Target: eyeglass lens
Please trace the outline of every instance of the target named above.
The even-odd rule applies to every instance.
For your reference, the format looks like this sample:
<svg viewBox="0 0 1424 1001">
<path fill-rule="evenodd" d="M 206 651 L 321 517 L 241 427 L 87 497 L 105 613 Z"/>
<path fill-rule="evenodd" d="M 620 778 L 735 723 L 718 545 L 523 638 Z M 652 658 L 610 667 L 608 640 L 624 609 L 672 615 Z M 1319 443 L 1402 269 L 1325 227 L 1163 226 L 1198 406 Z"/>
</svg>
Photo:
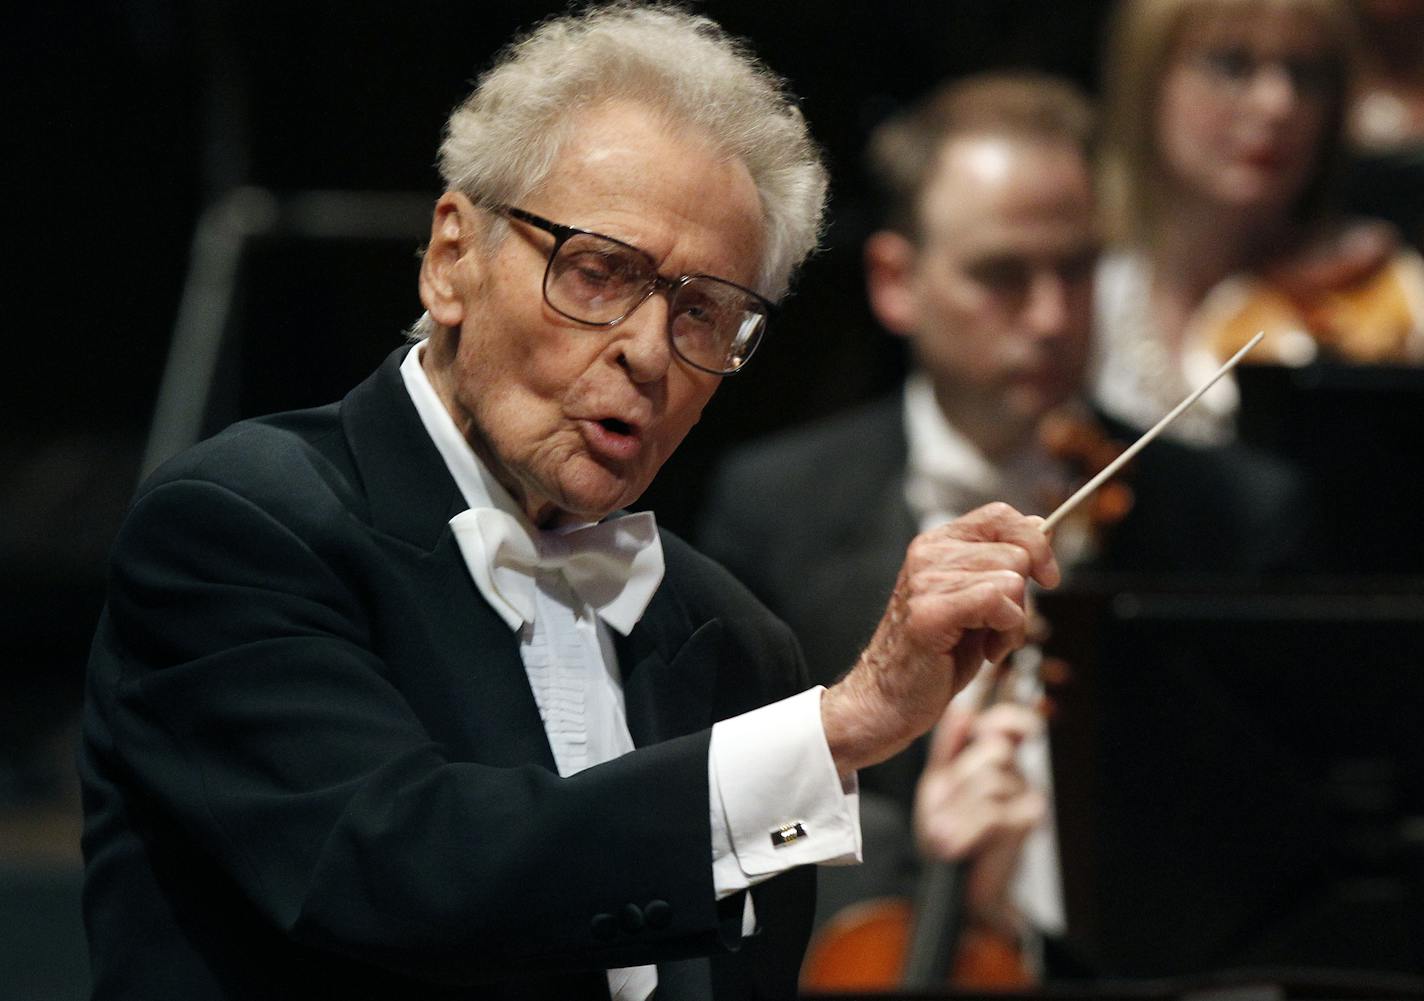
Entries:
<svg viewBox="0 0 1424 1001">
<path fill-rule="evenodd" d="M 549 265 L 544 290 L 552 307 L 578 321 L 601 324 L 616 323 L 640 304 L 655 287 L 658 278 L 652 261 L 634 248 L 593 234 L 575 233 L 565 240 Z M 669 299 L 669 322 L 673 347 L 686 361 L 706 370 L 722 373 L 737 370 L 750 356 L 765 325 L 766 313 L 760 302 L 734 284 L 709 276 L 692 276 L 671 284 Z"/>
<path fill-rule="evenodd" d="M 1295 90 L 1300 94 L 1314 96 L 1329 92 L 1333 70 L 1327 60 L 1317 58 L 1288 56 L 1275 60 L 1259 55 L 1248 48 L 1238 46 L 1211 47 L 1198 55 L 1199 64 L 1215 79 L 1228 86 L 1244 87 L 1253 80 L 1264 66 L 1279 65 Z"/>
</svg>

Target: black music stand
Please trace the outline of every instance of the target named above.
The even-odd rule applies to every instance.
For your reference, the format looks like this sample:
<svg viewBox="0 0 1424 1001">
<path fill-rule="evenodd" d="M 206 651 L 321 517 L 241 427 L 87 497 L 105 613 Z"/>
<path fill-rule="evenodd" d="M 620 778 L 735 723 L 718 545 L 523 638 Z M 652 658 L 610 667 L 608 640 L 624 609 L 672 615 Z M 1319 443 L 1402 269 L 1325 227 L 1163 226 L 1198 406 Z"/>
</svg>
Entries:
<svg viewBox="0 0 1424 1001">
<path fill-rule="evenodd" d="M 1424 540 L 1416 526 L 1424 501 L 1424 368 L 1353 366 L 1320 363 L 1299 368 L 1243 365 L 1235 372 L 1242 396 L 1238 424 L 1242 440 L 1276 453 L 1299 467 L 1314 484 L 1323 516 L 1319 571 L 1373 574 L 1424 574 Z"/>
<path fill-rule="evenodd" d="M 1126 977 L 1198 975 L 1231 968 L 1350 969 L 1424 974 L 1424 584 L 1424 579 L 1368 595 L 1340 593 L 1328 582 L 1267 593 L 1199 584 L 1190 590 L 1146 590 L 1119 581 L 1043 596 L 1044 612 L 1056 628 L 1049 645 L 1073 664 L 1073 681 L 1059 696 L 1059 712 L 1052 725 L 1056 791 L 1071 939 L 1094 970 Z"/>
</svg>

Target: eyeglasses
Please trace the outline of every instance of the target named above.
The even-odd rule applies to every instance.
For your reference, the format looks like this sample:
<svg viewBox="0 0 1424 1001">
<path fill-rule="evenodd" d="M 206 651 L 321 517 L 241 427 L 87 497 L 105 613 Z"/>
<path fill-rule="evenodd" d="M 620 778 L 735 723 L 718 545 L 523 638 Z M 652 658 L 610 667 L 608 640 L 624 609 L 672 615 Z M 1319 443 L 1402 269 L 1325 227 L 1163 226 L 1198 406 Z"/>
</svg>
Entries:
<svg viewBox="0 0 1424 1001">
<path fill-rule="evenodd" d="M 1336 83 L 1337 74 L 1333 63 L 1329 59 L 1305 57 L 1285 57 L 1278 59 L 1263 58 L 1247 47 L 1226 46 L 1202 50 L 1194 58 L 1195 66 L 1216 84 L 1232 91 L 1242 91 L 1253 83 L 1262 69 L 1269 66 L 1278 66 L 1290 82 L 1293 90 L 1299 95 L 1313 98 L 1329 94 Z"/>
<path fill-rule="evenodd" d="M 725 375 L 741 370 L 760 342 L 773 305 L 757 293 L 724 279 L 704 274 L 684 275 L 671 280 L 658 274 L 654 260 L 645 252 L 625 242 L 593 232 L 557 224 L 525 210 L 505 205 L 494 205 L 490 210 L 549 233 L 556 239 L 549 253 L 542 289 L 545 302 L 558 313 L 579 323 L 611 328 L 624 320 L 657 291 L 665 292 L 669 302 L 668 337 L 674 353 L 692 367 L 714 374 Z"/>
</svg>

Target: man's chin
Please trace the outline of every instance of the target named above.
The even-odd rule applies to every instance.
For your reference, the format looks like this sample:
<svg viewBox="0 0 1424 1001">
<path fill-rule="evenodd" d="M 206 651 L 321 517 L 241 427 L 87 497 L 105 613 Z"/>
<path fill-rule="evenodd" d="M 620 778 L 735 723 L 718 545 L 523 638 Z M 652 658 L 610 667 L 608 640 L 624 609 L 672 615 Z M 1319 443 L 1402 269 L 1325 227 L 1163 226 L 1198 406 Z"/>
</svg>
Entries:
<svg viewBox="0 0 1424 1001">
<path fill-rule="evenodd" d="M 1007 394 L 1003 410 L 1005 419 L 1020 427 L 1031 430 L 1037 427 L 1044 417 L 1058 409 L 1066 402 L 1058 393 L 1046 394 L 1038 387 L 1027 385 L 1020 385 Z"/>
<path fill-rule="evenodd" d="M 549 521 L 550 525 L 583 524 L 601 521 L 612 513 L 633 503 L 643 494 L 643 489 L 636 487 L 625 478 L 610 475 L 606 470 L 600 476 L 581 478 L 575 482 L 566 482 L 558 500 L 554 517 Z"/>
</svg>

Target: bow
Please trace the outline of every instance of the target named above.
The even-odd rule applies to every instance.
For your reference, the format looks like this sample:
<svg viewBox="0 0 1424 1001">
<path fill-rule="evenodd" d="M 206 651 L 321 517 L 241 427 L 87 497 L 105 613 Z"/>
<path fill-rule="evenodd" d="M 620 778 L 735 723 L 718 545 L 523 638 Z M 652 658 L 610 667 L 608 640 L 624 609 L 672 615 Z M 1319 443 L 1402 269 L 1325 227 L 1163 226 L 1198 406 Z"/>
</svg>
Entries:
<svg viewBox="0 0 1424 1001">
<path fill-rule="evenodd" d="M 484 507 L 463 511 L 449 522 L 462 554 L 481 593 L 513 630 L 534 619 L 535 576 L 541 571 L 560 571 L 574 593 L 617 631 L 626 636 L 640 618 L 661 581 L 665 569 L 662 549 L 653 514 L 644 512 L 561 533 L 537 531 L 520 518 L 499 509 Z"/>
</svg>

